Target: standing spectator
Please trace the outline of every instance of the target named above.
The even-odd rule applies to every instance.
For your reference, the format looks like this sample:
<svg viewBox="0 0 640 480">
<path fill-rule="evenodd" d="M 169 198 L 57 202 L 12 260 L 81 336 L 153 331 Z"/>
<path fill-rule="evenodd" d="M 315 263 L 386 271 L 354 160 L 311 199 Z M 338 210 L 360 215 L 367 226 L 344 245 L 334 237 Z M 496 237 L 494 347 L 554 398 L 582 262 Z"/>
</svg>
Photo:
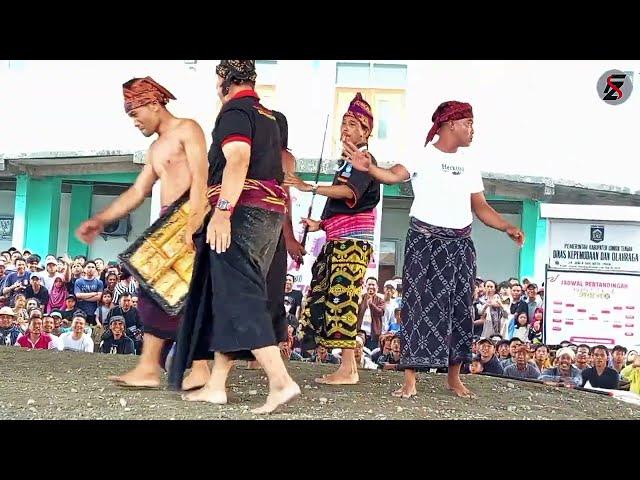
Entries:
<svg viewBox="0 0 640 480">
<path fill-rule="evenodd" d="M 529 325 L 528 316 L 526 312 L 520 312 L 514 320 L 510 324 L 508 335 L 508 339 L 519 338 L 523 343 L 529 341 L 529 337 L 530 329 Z"/>
<path fill-rule="evenodd" d="M 476 278 L 475 283 L 475 284 L 478 288 L 478 300 L 482 305 L 486 304 L 487 300 L 486 292 L 485 287 L 485 282 L 480 278 Z"/>
<path fill-rule="evenodd" d="M 293 314 L 294 305 L 290 302 L 292 301 L 291 297 L 285 296 L 284 299 L 284 305 L 286 314 L 287 322 L 289 326 L 293 327 L 294 331 L 297 330 L 299 322 L 298 318 Z"/>
<path fill-rule="evenodd" d="M 515 357 L 515 362 L 508 366 L 504 370 L 504 374 L 506 377 L 522 379 L 536 379 L 541 375 L 540 371 L 534 363 L 530 363 L 527 358 L 528 350 L 526 346 L 522 345 L 516 350 Z"/>
<path fill-rule="evenodd" d="M 581 372 L 590 367 L 591 359 L 590 355 L 591 353 L 591 349 L 587 344 L 581 344 L 577 346 L 576 356 L 576 360 L 575 365 Z"/>
<path fill-rule="evenodd" d="M 33 349 L 48 349 L 54 347 L 50 336 L 42 332 L 42 314 L 34 309 L 33 315 L 29 323 L 29 327 L 23 335 L 19 336 L 16 342 L 16 346 Z"/>
<path fill-rule="evenodd" d="M 49 298 L 49 293 L 47 289 L 43 286 L 42 282 L 42 278 L 41 274 L 36 272 L 31 274 L 30 279 L 30 284 L 25 290 L 25 296 L 29 299 L 33 298 L 37 299 L 40 306 L 44 307 L 48 304 Z"/>
<path fill-rule="evenodd" d="M 27 303 L 26 298 L 23 294 L 18 294 L 15 298 L 15 303 L 14 312 L 16 316 L 15 319 L 16 324 L 20 327 L 23 332 L 27 330 L 29 321 L 29 315 L 28 311 L 26 307 Z"/>
<path fill-rule="evenodd" d="M 0 308 L 0 346 L 14 346 L 21 333 L 21 331 L 14 323 L 15 314 L 11 308 L 7 306 Z"/>
<path fill-rule="evenodd" d="M 541 299 L 537 296 L 537 286 L 533 283 L 529 283 L 526 288 L 527 300 L 527 310 L 530 323 L 532 323 L 534 319 L 536 309 L 543 307 Z"/>
<path fill-rule="evenodd" d="M 95 312 L 96 319 L 96 323 L 103 326 L 105 330 L 110 323 L 107 319 L 111 311 L 114 306 L 112 300 L 112 293 L 108 290 L 105 289 L 102 293 L 102 296 L 98 306 Z"/>
<path fill-rule="evenodd" d="M 100 258 L 96 258 L 94 259 L 97 275 L 97 277 L 100 278 L 102 277 L 102 273 L 105 269 L 105 267 L 104 260 Z M 103 283 L 104 285 L 104 280 Z"/>
<path fill-rule="evenodd" d="M 294 290 L 293 287 L 295 279 L 293 275 L 287 274 L 285 278 L 285 288 L 284 292 L 285 298 L 289 297 L 289 301 L 291 305 L 290 313 L 292 314 L 298 319 L 300 314 L 303 299 L 302 292 L 298 290 Z"/>
<path fill-rule="evenodd" d="M 52 255 L 48 255 L 45 259 L 45 272 L 41 272 L 41 283 L 47 290 L 50 293 L 53 287 L 54 281 L 57 275 L 57 269 L 58 263 L 56 258 Z M 46 305 L 46 303 L 42 305 Z"/>
<path fill-rule="evenodd" d="M 543 344 L 543 340 L 542 321 L 534 321 L 529 333 L 528 339 L 531 343 L 536 344 Z"/>
<path fill-rule="evenodd" d="M 548 369 L 544 371 L 539 379 L 548 385 L 557 386 L 565 386 L 571 388 L 582 385 L 582 379 L 581 372 L 573 364 L 575 358 L 575 354 L 569 347 L 559 348 L 556 354 L 557 366 Z"/>
<path fill-rule="evenodd" d="M 636 355 L 631 364 L 628 365 L 622 370 L 621 375 L 622 377 L 630 382 L 630 391 L 639 395 L 640 395 L 640 355 Z"/>
<path fill-rule="evenodd" d="M 497 333 L 503 337 L 507 336 L 507 324 L 508 314 L 502 304 L 500 297 L 496 291 L 496 283 L 490 279 L 485 282 L 485 289 L 487 297 L 487 301 L 483 308 L 482 314 L 484 318 L 484 323 L 481 336 L 487 338 L 491 337 Z"/>
<path fill-rule="evenodd" d="M 582 378 L 582 382 L 581 386 L 585 386 L 588 382 L 592 388 L 617 389 L 619 385 L 619 381 L 620 377 L 617 371 L 607 366 L 608 362 L 608 351 L 606 347 L 602 345 L 592 347 L 591 351 L 593 362 L 593 367 L 586 368 L 581 372 Z"/>
<path fill-rule="evenodd" d="M 120 306 L 114 306 L 111 310 L 107 318 L 109 322 L 111 316 L 122 316 L 125 320 L 125 329 L 128 335 L 132 335 L 135 331 L 144 329 L 142 323 L 140 320 L 137 309 L 132 304 L 132 296 L 128 293 L 122 293 L 120 301 Z"/>
<path fill-rule="evenodd" d="M 6 269 L 5 260 L 2 258 L 0 258 L 0 293 L 2 293 L 4 286 L 4 282 L 7 275 L 6 273 Z"/>
<path fill-rule="evenodd" d="M 535 348 L 533 361 L 536 365 L 538 369 L 542 372 L 552 367 L 551 362 L 549 358 L 549 351 L 547 345 L 541 344 Z"/>
<path fill-rule="evenodd" d="M 83 269 L 82 265 L 78 262 L 73 262 L 71 269 L 71 273 L 69 279 L 66 286 L 69 294 L 74 294 L 75 290 L 75 282 L 81 278 L 83 273 Z"/>
<path fill-rule="evenodd" d="M 58 344 L 59 340 L 59 336 L 53 333 L 55 328 L 55 322 L 53 317 L 48 314 L 44 314 L 42 320 L 42 331 L 51 337 L 52 341 L 51 349 L 59 349 Z"/>
<path fill-rule="evenodd" d="M 104 288 L 103 284 L 96 276 L 96 270 L 94 261 L 87 261 L 84 266 L 85 272 L 85 276 L 75 281 L 74 293 L 78 301 L 78 308 L 85 312 L 87 324 L 95 325 L 95 313 Z"/>
<path fill-rule="evenodd" d="M 131 298 L 132 307 L 137 309 L 138 305 L 138 296 L 134 295 L 132 295 Z"/>
<path fill-rule="evenodd" d="M 620 345 L 615 345 L 612 351 L 611 360 L 611 366 L 616 372 L 620 373 L 626 364 L 626 359 L 627 349 Z"/>
<path fill-rule="evenodd" d="M 111 335 L 106 336 L 100 345 L 99 352 L 107 354 L 135 354 L 135 349 L 133 340 L 124 334 L 125 328 L 125 319 L 120 316 L 112 316 L 109 322 L 109 326 L 111 333 Z"/>
<path fill-rule="evenodd" d="M 394 336 L 391 340 L 390 345 L 390 352 L 386 354 L 381 355 L 378 359 L 377 364 L 381 369 L 386 370 L 397 370 L 398 365 L 400 360 L 400 341 L 399 337 Z"/>
<path fill-rule="evenodd" d="M 29 280 L 31 272 L 26 270 L 26 262 L 21 256 L 15 260 L 16 271 L 7 275 L 4 282 L 4 287 L 2 291 L 3 295 L 7 297 L 9 301 L 9 306 L 15 305 L 15 297 L 19 294 L 24 294 L 24 292 L 29 285 Z"/>
<path fill-rule="evenodd" d="M 490 339 L 482 338 L 478 342 L 478 348 L 480 353 L 478 357 L 476 357 L 480 362 L 482 366 L 482 371 L 488 373 L 499 375 L 503 375 L 503 369 L 495 354 L 495 348 L 493 343 Z"/>
<path fill-rule="evenodd" d="M 474 315 L 473 322 L 473 329 L 472 333 L 474 337 L 480 337 L 482 333 L 484 325 L 484 317 L 482 312 L 484 311 L 484 303 L 481 302 L 479 298 L 479 287 L 477 283 L 474 283 L 473 306 L 473 311 Z"/>
<path fill-rule="evenodd" d="M 86 263 L 86 256 L 82 255 L 78 255 L 74 257 L 74 262 L 75 262 L 79 263 L 84 269 L 84 267 Z"/>
<path fill-rule="evenodd" d="M 523 294 L 522 287 L 519 283 L 516 283 L 511 286 L 511 296 L 510 313 L 513 317 L 518 313 L 523 311 L 528 313 L 528 308 L 527 303 L 522 297 Z"/>
<path fill-rule="evenodd" d="M 118 282 L 118 278 L 117 274 L 113 273 L 108 273 L 106 276 L 104 284 L 105 284 L 105 291 L 109 291 L 113 301 L 113 299 L 115 295 L 115 288 Z"/>
<path fill-rule="evenodd" d="M 60 274 L 56 274 L 52 286 L 51 290 L 49 292 L 49 299 L 46 305 L 46 312 L 50 313 L 54 310 L 62 310 L 65 306 L 65 301 L 67 297 L 67 290 L 65 286 L 63 278 Z"/>
<path fill-rule="evenodd" d="M 357 329 L 366 331 L 368 340 L 365 346 L 370 350 L 376 347 L 380 335 L 382 331 L 382 318 L 384 313 L 385 305 L 384 299 L 376 293 L 378 287 L 377 280 L 373 277 L 369 277 L 366 282 L 366 292 L 361 301 L 359 307 L 357 319 Z"/>
<path fill-rule="evenodd" d="M 40 259 L 38 256 L 34 255 L 30 255 L 27 257 L 26 255 L 26 261 L 28 269 L 31 273 L 34 273 L 39 272 L 39 265 Z"/>
<path fill-rule="evenodd" d="M 90 336 L 85 333 L 86 320 L 86 316 L 82 310 L 79 310 L 75 312 L 71 327 L 72 327 L 71 332 L 64 333 L 60 336 L 57 349 L 67 351 L 86 352 L 90 353 L 94 352 L 94 343 Z"/>
<path fill-rule="evenodd" d="M 387 280 L 384 285 L 384 300 L 385 304 L 383 317 L 382 322 L 382 328 L 381 333 L 383 334 L 389 332 L 389 325 L 395 322 L 395 309 L 397 308 L 396 293 L 396 283 L 391 280 Z"/>
<path fill-rule="evenodd" d="M 115 286 L 114 290 L 113 301 L 114 305 L 120 305 L 120 298 L 122 294 L 127 293 L 132 296 L 137 295 L 137 285 L 134 280 L 130 273 L 127 269 L 123 267 L 121 271 L 120 278 L 120 282 Z"/>
</svg>

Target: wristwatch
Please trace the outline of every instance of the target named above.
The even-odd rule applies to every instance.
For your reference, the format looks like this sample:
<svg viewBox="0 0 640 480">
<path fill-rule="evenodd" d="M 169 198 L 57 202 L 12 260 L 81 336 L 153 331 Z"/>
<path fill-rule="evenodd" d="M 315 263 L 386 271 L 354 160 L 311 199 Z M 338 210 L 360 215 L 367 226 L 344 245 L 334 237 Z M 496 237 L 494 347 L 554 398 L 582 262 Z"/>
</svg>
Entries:
<svg viewBox="0 0 640 480">
<path fill-rule="evenodd" d="M 223 211 L 228 211 L 231 215 L 233 212 L 234 208 L 229 201 L 224 199 L 220 198 L 216 204 L 216 208 Z"/>
</svg>

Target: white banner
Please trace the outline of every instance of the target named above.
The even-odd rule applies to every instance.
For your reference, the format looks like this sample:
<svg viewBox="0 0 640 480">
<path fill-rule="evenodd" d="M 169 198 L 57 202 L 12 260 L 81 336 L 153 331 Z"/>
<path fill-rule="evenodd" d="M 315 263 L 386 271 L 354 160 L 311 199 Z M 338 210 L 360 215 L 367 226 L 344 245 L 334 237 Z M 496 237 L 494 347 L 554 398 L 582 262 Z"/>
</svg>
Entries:
<svg viewBox="0 0 640 480">
<path fill-rule="evenodd" d="M 545 286 L 545 306 L 544 339 L 547 344 L 556 345 L 564 341 L 580 344 L 594 345 L 601 344 L 610 348 L 617 344 L 636 350 L 640 347 L 640 275 L 611 274 L 591 272 L 573 272 L 547 270 Z"/>
<path fill-rule="evenodd" d="M 295 279 L 293 288 L 301 291 L 306 296 L 312 278 L 311 269 L 323 246 L 326 241 L 324 230 L 307 234 L 306 247 L 307 254 L 304 258 L 304 263 L 299 267 L 292 258 L 288 255 L 288 273 L 293 275 Z M 312 194 L 308 192 L 301 192 L 294 188 L 290 189 L 292 208 L 292 219 L 295 237 L 301 242 L 305 225 L 299 223 L 301 218 L 307 217 Z M 380 197 L 381 199 L 376 209 L 376 221 L 374 237 L 374 254 L 368 269 L 367 276 L 378 277 L 379 251 L 381 232 L 382 207 L 383 199 L 383 186 L 381 186 Z M 319 220 L 325 206 L 327 197 L 316 195 L 311 216 L 315 220 Z M 319 185 L 331 185 L 331 182 L 319 182 Z"/>
<path fill-rule="evenodd" d="M 625 224 L 605 222 L 588 222 L 551 220 L 549 226 L 549 264 L 551 268 L 565 268 L 577 270 L 620 272 L 640 273 L 640 226 L 636 224 Z"/>
</svg>

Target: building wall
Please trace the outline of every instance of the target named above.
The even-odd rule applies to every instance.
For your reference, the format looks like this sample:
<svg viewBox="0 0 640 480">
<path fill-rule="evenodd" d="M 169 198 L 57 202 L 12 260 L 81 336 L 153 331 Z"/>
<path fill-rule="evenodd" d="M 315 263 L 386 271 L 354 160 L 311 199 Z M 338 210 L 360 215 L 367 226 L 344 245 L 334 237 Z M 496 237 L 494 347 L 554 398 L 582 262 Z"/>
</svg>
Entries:
<svg viewBox="0 0 640 480">
<path fill-rule="evenodd" d="M 89 248 L 89 258 L 95 258 L 100 257 L 106 261 L 117 260 L 117 255 L 127 248 L 135 239 L 139 237 L 150 224 L 149 222 L 151 206 L 151 198 L 146 198 L 142 205 L 132 212 L 131 217 L 132 228 L 128 240 L 121 238 L 109 238 L 106 240 L 99 236 Z M 99 211 L 103 209 L 117 197 L 104 195 L 93 195 L 91 216 L 95 214 Z"/>
<path fill-rule="evenodd" d="M 15 191 L 0 190 L 0 216 L 4 215 L 13 216 L 14 214 L 15 195 Z M 12 246 L 12 242 L 11 238 L 6 240 L 0 240 L 0 250 L 6 250 Z"/>
</svg>

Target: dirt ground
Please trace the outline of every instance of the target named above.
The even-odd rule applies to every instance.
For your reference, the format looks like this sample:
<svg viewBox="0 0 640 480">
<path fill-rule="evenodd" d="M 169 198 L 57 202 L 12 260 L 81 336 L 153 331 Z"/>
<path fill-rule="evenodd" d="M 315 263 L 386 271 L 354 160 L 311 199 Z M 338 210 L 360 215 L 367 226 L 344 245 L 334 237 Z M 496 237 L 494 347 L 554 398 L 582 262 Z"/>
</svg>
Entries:
<svg viewBox="0 0 640 480">
<path fill-rule="evenodd" d="M 112 420 L 173 419 L 241 419 L 264 418 L 252 415 L 249 410 L 263 403 L 268 392 L 264 372 L 235 368 L 229 380 L 229 404 L 222 406 L 184 402 L 178 393 L 165 390 L 126 390 L 111 385 L 106 379 L 107 375 L 126 371 L 136 363 L 137 357 L 50 351 L 30 351 L 20 348 L 0 347 L 0 419 L 107 419 Z M 268 418 L 275 419 L 570 419 L 640 419 L 640 408 L 605 396 L 491 377 L 467 376 L 468 387 L 478 395 L 477 399 L 457 399 L 444 389 L 444 375 L 424 374 L 419 377 L 419 397 L 409 400 L 395 399 L 388 394 L 400 385 L 402 377 L 398 372 L 362 371 L 360 385 L 345 387 L 317 386 L 312 379 L 335 368 L 330 366 L 291 362 L 288 367 L 293 377 L 301 386 L 303 393 L 300 398 Z"/>
</svg>

